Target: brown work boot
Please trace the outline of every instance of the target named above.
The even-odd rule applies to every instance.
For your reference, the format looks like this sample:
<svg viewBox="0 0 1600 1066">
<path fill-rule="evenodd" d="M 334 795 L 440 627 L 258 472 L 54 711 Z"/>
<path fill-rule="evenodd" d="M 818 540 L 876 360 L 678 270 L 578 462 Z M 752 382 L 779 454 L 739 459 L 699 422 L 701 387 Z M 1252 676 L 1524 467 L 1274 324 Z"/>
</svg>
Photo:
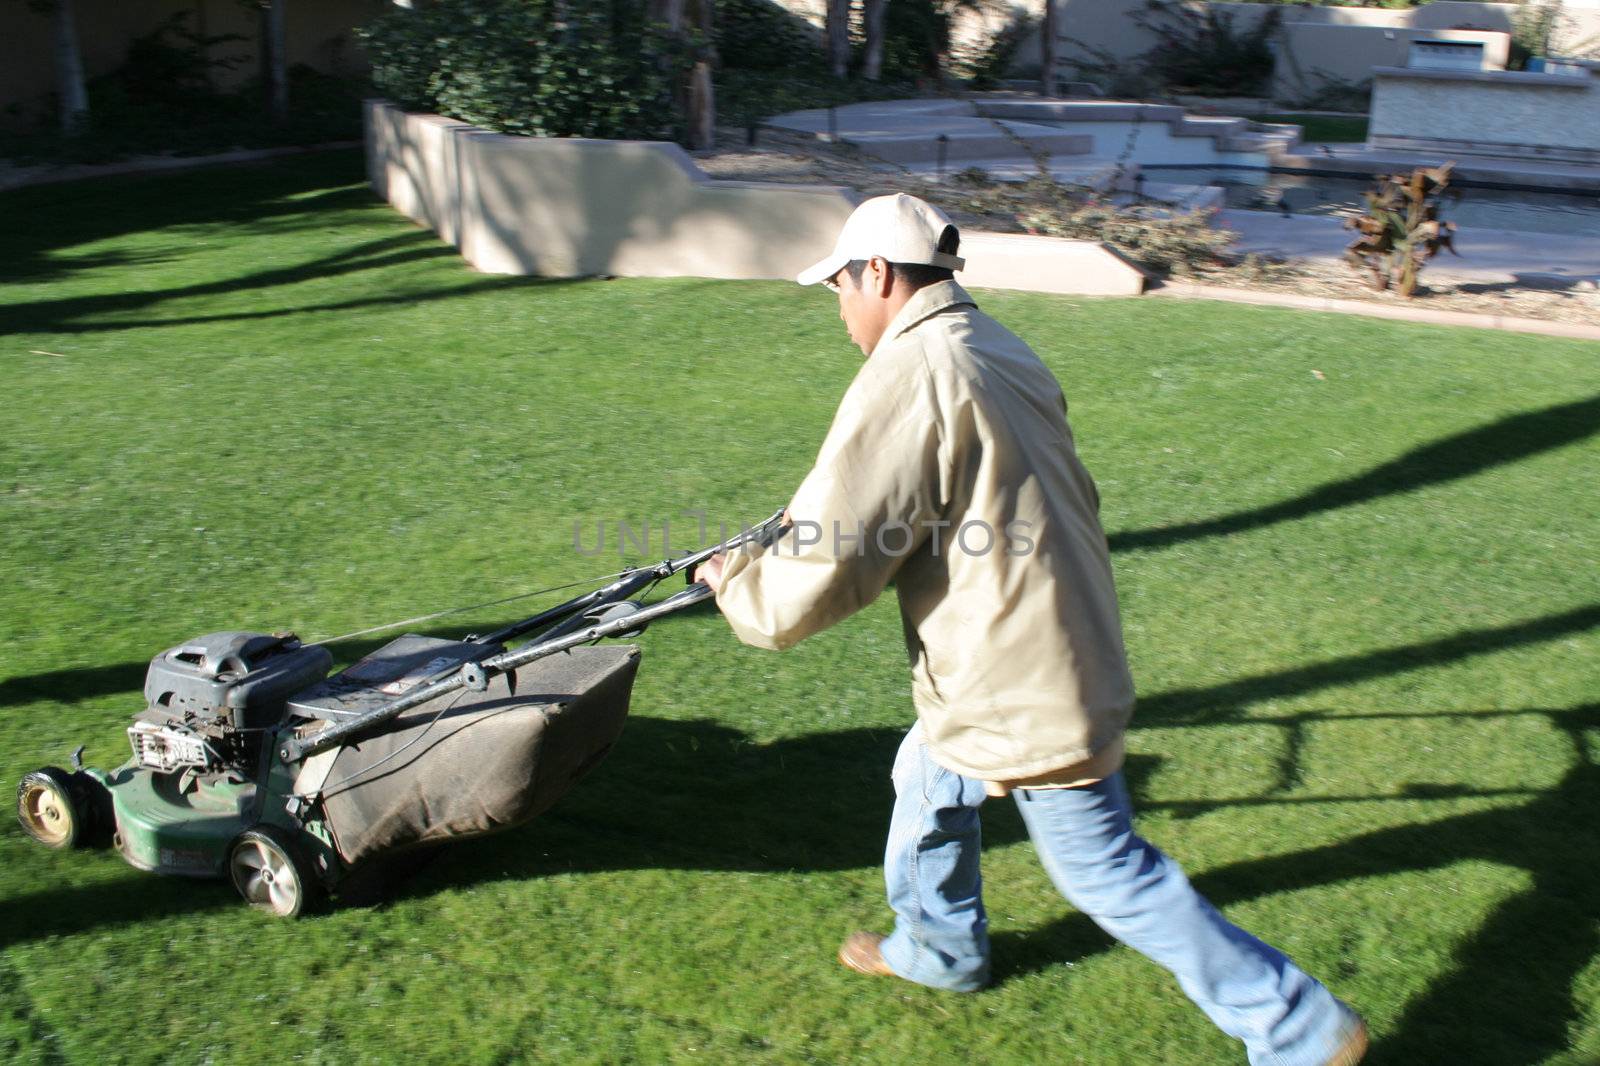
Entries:
<svg viewBox="0 0 1600 1066">
<path fill-rule="evenodd" d="M 1369 1047 L 1369 1038 L 1367 1028 L 1364 1022 L 1359 1016 L 1355 1016 L 1353 1026 L 1346 1030 L 1341 1045 L 1327 1061 L 1326 1066 L 1356 1066 L 1364 1057 Z"/>
<path fill-rule="evenodd" d="M 849 936 L 841 945 L 838 952 L 839 961 L 847 968 L 862 974 L 877 976 L 897 976 L 882 956 L 881 945 L 885 937 L 880 934 L 863 931 L 857 931 Z"/>
</svg>

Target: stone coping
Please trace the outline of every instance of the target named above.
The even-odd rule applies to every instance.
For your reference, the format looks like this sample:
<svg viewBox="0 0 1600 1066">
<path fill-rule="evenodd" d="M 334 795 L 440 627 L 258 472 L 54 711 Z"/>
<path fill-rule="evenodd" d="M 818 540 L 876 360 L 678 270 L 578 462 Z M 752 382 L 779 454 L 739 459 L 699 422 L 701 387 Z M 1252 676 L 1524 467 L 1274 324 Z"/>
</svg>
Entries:
<svg viewBox="0 0 1600 1066">
<path fill-rule="evenodd" d="M 1393 306 L 1362 301 L 1237 289 L 1179 281 L 1168 281 L 1159 288 L 1149 290 L 1147 295 L 1171 298 L 1205 300 L 1347 314 L 1424 324 L 1498 330 L 1600 342 L 1600 327 L 1571 323 L 1485 314 Z"/>
<path fill-rule="evenodd" d="M 1562 161 L 1530 160 L 1525 152 L 1518 156 L 1470 153 L 1451 150 L 1440 144 L 1421 146 L 1368 147 L 1358 153 L 1329 155 L 1283 154 L 1275 159 L 1270 169 L 1322 176 L 1368 178 L 1378 174 L 1453 161 L 1457 164 L 1452 176 L 1453 183 L 1463 186 L 1568 193 L 1600 192 L 1600 166 L 1561 165 Z M 1494 152 L 1494 147 L 1486 146 L 1487 152 Z M 1532 162 L 1536 167 L 1522 165 Z"/>
<path fill-rule="evenodd" d="M 1378 78 L 1484 83 L 1517 87 L 1555 88 L 1586 91 L 1592 85 L 1589 77 L 1570 75 L 1560 75 L 1521 71 L 1462 71 L 1420 68 L 1373 67 L 1373 77 Z"/>
<path fill-rule="evenodd" d="M 1470 141 L 1414 136 L 1373 134 L 1368 141 L 1374 149 L 1437 153 L 1454 157 L 1474 156 L 1500 160 L 1511 155 L 1517 159 L 1579 164 L 1600 167 L 1600 149 L 1525 144 L 1507 140 L 1480 140 Z M 1458 176 L 1468 173 L 1463 167 L 1461 159 L 1456 159 Z"/>
<path fill-rule="evenodd" d="M 821 136 L 832 127 L 840 140 L 866 148 L 931 138 L 942 132 L 949 135 L 953 148 L 964 134 L 986 143 L 992 138 L 994 123 L 1004 123 L 1014 136 L 1027 140 L 1038 140 L 1062 133 L 1056 124 L 1139 121 L 1165 124 L 1173 137 L 1210 138 L 1215 152 L 1256 153 L 1269 159 L 1273 152 L 1287 149 L 1299 142 L 1299 128 L 1293 124 L 1278 124 L 1258 132 L 1245 117 L 1217 114 L 1195 115 L 1174 104 L 1111 100 L 1066 100 L 994 92 L 958 98 L 932 98 L 867 102 L 834 108 L 831 123 L 828 108 L 792 112 L 768 118 L 763 125 Z"/>
</svg>

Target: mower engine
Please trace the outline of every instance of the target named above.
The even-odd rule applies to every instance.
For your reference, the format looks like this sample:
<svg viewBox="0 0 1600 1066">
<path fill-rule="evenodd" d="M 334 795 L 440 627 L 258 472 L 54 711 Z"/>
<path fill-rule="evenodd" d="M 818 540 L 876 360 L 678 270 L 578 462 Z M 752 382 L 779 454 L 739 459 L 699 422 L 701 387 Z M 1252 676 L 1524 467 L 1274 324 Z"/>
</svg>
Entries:
<svg viewBox="0 0 1600 1066">
<path fill-rule="evenodd" d="M 268 635 L 233 631 L 207 635 L 159 654 L 150 664 L 143 690 L 149 709 L 137 715 L 128 731 L 135 764 L 159 773 L 240 770 L 253 777 L 261 770 L 262 738 L 282 721 L 288 697 L 326 677 L 333 661 L 330 653 L 322 646 L 304 646 L 291 634 Z"/>
</svg>

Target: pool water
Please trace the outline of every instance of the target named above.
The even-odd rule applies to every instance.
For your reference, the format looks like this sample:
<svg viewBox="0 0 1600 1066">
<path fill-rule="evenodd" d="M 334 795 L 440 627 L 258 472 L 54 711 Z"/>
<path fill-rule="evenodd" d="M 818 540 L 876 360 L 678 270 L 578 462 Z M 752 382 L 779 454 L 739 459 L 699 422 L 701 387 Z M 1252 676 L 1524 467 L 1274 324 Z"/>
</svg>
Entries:
<svg viewBox="0 0 1600 1066">
<path fill-rule="evenodd" d="M 1150 181 L 1221 186 L 1227 207 L 1280 212 L 1285 204 L 1290 214 L 1344 217 L 1364 209 L 1362 194 L 1375 186 L 1370 180 L 1240 168 L 1199 168 L 1176 166 L 1144 165 L 1140 172 Z M 1440 216 L 1461 226 L 1600 237 L 1600 195 L 1453 186 L 1446 190 Z"/>
</svg>

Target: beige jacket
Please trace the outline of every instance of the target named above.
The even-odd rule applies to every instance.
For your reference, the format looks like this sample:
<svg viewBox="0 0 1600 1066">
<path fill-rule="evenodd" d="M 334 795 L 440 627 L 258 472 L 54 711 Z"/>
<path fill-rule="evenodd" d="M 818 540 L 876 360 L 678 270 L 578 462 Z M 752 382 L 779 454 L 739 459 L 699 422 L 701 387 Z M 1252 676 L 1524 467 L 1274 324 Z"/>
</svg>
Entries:
<svg viewBox="0 0 1600 1066">
<path fill-rule="evenodd" d="M 913 698 L 931 756 L 941 765 L 973 778 L 1006 781 L 1034 778 L 1093 759 L 1096 767 L 1115 760 L 1134 703 L 1105 537 L 1098 522 L 1098 490 L 1076 456 L 1061 389 L 1047 368 L 1021 340 L 977 309 L 970 295 L 953 281 L 920 289 L 895 319 L 846 392 L 814 466 L 789 505 L 795 528 L 772 550 L 729 557 L 717 601 L 739 639 L 757 647 L 783 649 L 869 605 L 895 579 L 913 672 Z"/>
</svg>

